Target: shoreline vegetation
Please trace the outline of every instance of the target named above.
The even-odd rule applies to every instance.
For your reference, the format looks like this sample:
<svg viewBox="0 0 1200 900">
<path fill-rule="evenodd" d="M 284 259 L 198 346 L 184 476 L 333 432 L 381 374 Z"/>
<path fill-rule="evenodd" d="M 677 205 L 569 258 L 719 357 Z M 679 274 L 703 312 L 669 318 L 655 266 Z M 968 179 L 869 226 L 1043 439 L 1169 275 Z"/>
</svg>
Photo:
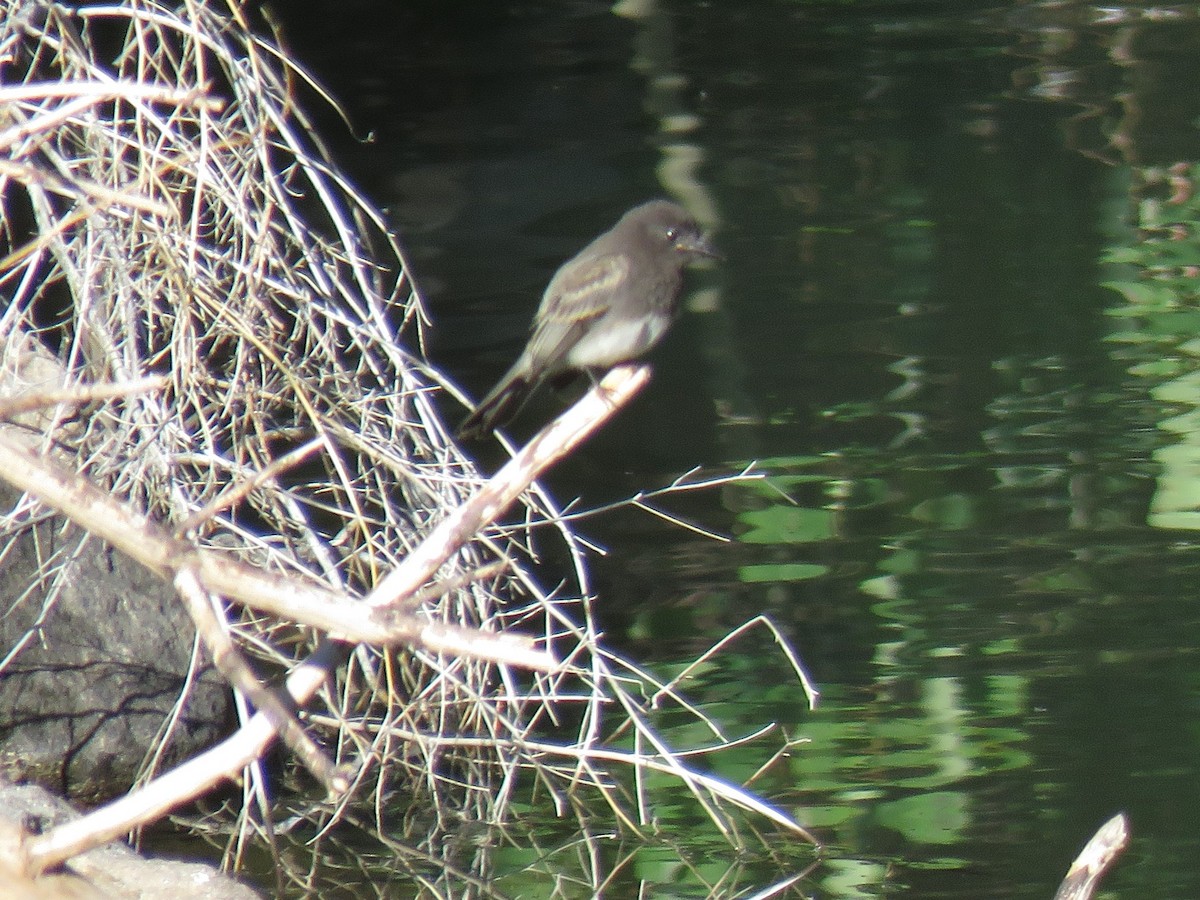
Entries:
<svg viewBox="0 0 1200 900">
<path fill-rule="evenodd" d="M 56 696 L 67 732 L 38 735 L 49 757 L 88 758 L 87 740 L 108 730 L 129 731 L 115 713 L 130 706 L 128 693 L 69 706 L 86 686 L 132 691 L 158 666 L 175 693 L 117 765 L 105 750 L 114 800 L 93 776 L 0 744 L 6 778 L 86 783 L 91 812 L 44 830 L 9 829 L 1 855 L 7 875 L 34 880 L 91 848 L 171 816 L 191 816 L 235 872 L 249 857 L 270 854 L 277 892 L 314 890 L 314 862 L 343 827 L 372 833 L 379 868 L 451 897 L 496 878 L 494 851 L 508 841 L 526 847 L 519 810 L 562 819 L 575 849 L 532 862 L 526 885 L 566 876 L 598 893 L 621 865 L 599 848 L 616 833 L 626 845 L 660 838 L 654 792 L 679 788 L 734 860 L 749 847 L 792 861 L 778 889 L 799 881 L 820 847 L 800 822 L 743 786 L 715 776 L 709 761 L 728 748 L 760 741 L 777 762 L 800 743 L 765 721 L 752 735 L 727 735 L 685 696 L 694 671 L 749 634 L 774 649 L 770 663 L 812 705 L 816 697 L 793 650 L 769 621 L 757 616 L 668 680 L 606 648 L 593 619 L 583 544 L 536 478 L 629 399 L 649 378 L 645 367 L 619 367 L 488 478 L 457 448 L 436 404 L 463 394 L 424 358 L 422 332 L 428 325 L 397 239 L 378 210 L 339 172 L 296 98 L 328 98 L 278 42 L 251 26 L 236 3 L 165 5 L 134 1 L 97 7 L 10 2 L 0 27 L 0 331 L 0 480 L 8 483 L 0 555 L 23 563 L 23 588 L 4 597 L 13 632 L 0 650 L 0 681 L 39 698 L 34 709 L 6 696 L 0 741 L 12 739 Z M 198 637 L 167 653 L 155 638 L 88 633 L 62 662 L 53 634 L 81 635 L 80 623 L 151 619 L 183 615 Z M 553 592 L 540 587 L 527 562 L 546 541 L 562 542 L 573 565 Z M 232 687 L 234 729 L 216 740 L 188 723 L 220 717 L 200 688 L 218 677 Z M 689 720 L 703 739 L 675 748 L 657 730 L 667 716 Z M 275 835 L 300 832 L 307 857 L 281 853 Z M 680 491 L 756 476 L 746 472 L 673 484 Z M 64 683 L 64 672 L 122 672 L 123 677 Z M 265 756 L 277 740 L 287 747 L 283 774 Z M 106 559 L 83 592 L 80 572 Z M 277 801 L 279 779 L 289 785 L 286 809 Z M 73 607 L 103 595 L 104 609 Z M 458 839 L 482 828 L 488 839 Z"/>
</svg>

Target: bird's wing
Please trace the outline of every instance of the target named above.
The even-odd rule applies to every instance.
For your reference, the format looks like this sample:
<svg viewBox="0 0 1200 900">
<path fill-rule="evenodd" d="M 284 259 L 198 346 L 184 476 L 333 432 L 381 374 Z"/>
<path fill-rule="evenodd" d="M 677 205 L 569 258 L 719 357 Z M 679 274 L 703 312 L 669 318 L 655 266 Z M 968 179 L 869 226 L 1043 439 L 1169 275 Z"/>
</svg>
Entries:
<svg viewBox="0 0 1200 900">
<path fill-rule="evenodd" d="M 612 300 L 628 276 L 630 265 L 625 254 L 604 254 L 587 261 L 579 260 L 562 268 L 548 285 L 538 312 L 527 352 L 540 366 L 551 370 L 564 358 L 591 321 L 603 315 L 610 309 Z"/>
<path fill-rule="evenodd" d="M 582 265 L 569 265 L 560 270 L 547 287 L 538 316 L 540 321 L 570 324 L 591 320 L 606 311 L 616 290 L 628 275 L 630 262 L 624 254 L 604 254 L 588 261 Z"/>
</svg>

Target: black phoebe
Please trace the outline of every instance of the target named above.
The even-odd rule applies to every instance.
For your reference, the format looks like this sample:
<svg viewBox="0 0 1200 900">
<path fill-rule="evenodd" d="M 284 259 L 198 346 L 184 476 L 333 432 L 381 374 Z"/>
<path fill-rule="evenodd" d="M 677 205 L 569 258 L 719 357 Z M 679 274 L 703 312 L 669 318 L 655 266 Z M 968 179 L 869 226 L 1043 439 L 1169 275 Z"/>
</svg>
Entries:
<svg viewBox="0 0 1200 900">
<path fill-rule="evenodd" d="M 459 427 L 460 437 L 482 437 L 516 415 L 541 382 L 571 371 L 597 372 L 642 355 L 660 340 L 677 312 L 685 265 L 696 258 L 718 256 L 692 216 L 676 203 L 656 199 L 630 210 L 610 229 L 559 268 L 546 289 L 532 325 L 530 338 L 519 359 Z"/>
</svg>

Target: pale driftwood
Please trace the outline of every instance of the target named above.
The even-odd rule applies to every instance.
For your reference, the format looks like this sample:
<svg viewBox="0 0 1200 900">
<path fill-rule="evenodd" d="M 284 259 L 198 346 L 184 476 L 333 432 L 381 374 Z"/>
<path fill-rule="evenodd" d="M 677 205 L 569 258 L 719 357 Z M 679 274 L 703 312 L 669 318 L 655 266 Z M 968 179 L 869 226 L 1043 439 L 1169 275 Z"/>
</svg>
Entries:
<svg viewBox="0 0 1200 900">
<path fill-rule="evenodd" d="M 1088 842 L 1073 863 L 1054 896 L 1054 900 L 1089 900 L 1103 874 L 1108 870 L 1128 844 L 1130 833 L 1128 820 L 1124 813 L 1118 813 L 1104 824 Z"/>
<path fill-rule="evenodd" d="M 367 597 L 366 605 L 391 612 L 405 608 L 407 600 L 416 594 L 441 565 L 479 532 L 481 528 L 497 519 L 535 479 L 537 472 L 544 470 L 567 454 L 641 389 L 649 380 L 649 368 L 645 366 L 621 366 L 614 369 L 577 402 L 575 407 L 542 430 L 466 502 L 444 518 L 414 552 L 408 555 Z"/>
<path fill-rule="evenodd" d="M 197 548 L 176 538 L 140 514 L 133 511 L 85 479 L 44 457 L 21 447 L 7 435 L 0 435 L 0 477 L 69 517 L 73 522 L 168 580 L 184 569 L 194 570 L 206 590 L 277 617 L 318 628 L 335 639 L 384 645 L 403 643 L 421 644 L 433 650 L 548 671 L 556 666 L 552 655 L 534 648 L 530 639 L 515 634 L 497 634 L 433 622 L 410 614 L 389 612 L 385 617 L 361 601 L 300 579 L 267 573 L 217 552 Z"/>
<path fill-rule="evenodd" d="M 217 669 L 232 687 L 242 692 L 251 705 L 267 718 L 273 729 L 292 753 L 325 787 L 330 794 L 341 794 L 349 788 L 349 781 L 344 771 L 340 771 L 302 726 L 292 709 L 268 686 L 263 683 L 230 635 L 227 621 L 218 615 L 214 607 L 219 601 L 205 590 L 194 570 L 185 568 L 176 575 L 174 583 L 177 592 L 184 602 L 203 643 Z"/>
</svg>

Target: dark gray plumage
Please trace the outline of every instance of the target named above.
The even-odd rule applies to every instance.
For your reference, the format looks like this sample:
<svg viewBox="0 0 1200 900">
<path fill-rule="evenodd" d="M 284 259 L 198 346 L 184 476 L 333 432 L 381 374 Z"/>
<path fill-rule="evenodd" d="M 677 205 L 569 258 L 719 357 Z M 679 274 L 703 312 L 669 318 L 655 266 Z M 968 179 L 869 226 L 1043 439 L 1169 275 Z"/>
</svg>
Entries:
<svg viewBox="0 0 1200 900">
<path fill-rule="evenodd" d="M 659 341 L 676 315 L 686 264 L 700 257 L 718 256 L 692 216 L 676 203 L 657 199 L 630 210 L 610 229 L 561 266 L 547 287 L 533 321 L 531 337 L 518 360 L 459 427 L 460 437 L 482 437 L 513 417 L 542 382 L 569 371 L 601 371 L 640 356 Z"/>
</svg>

